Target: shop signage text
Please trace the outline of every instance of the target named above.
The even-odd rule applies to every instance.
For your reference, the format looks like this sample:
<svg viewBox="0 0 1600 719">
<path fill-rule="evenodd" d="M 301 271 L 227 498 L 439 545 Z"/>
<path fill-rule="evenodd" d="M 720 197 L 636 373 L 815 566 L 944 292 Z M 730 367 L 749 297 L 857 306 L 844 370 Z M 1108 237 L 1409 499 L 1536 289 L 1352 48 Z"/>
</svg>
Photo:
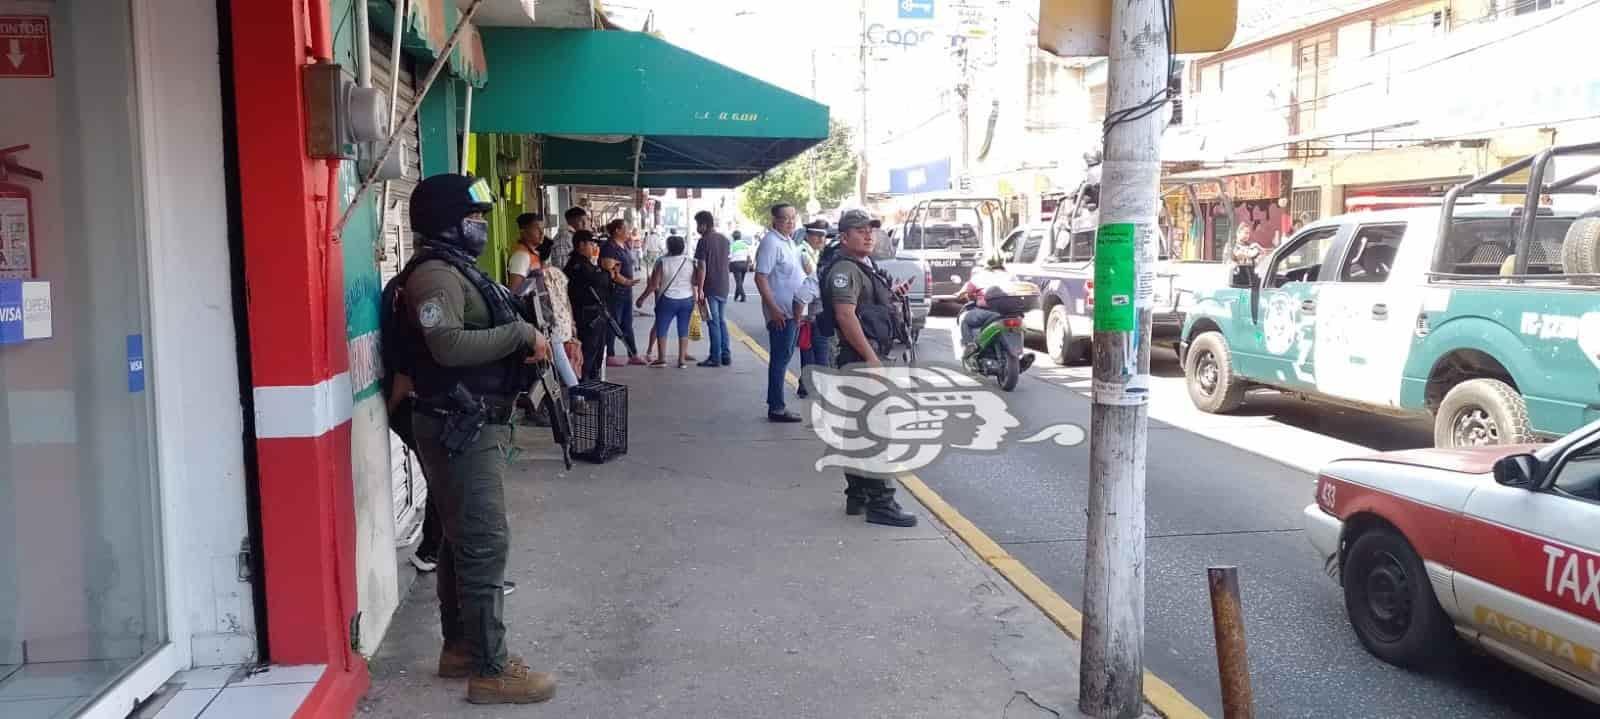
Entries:
<svg viewBox="0 0 1600 719">
<path fill-rule="evenodd" d="M 1252 200 L 1274 200 L 1281 197 L 1285 183 L 1284 172 L 1263 172 L 1227 176 L 1221 179 L 1232 202 Z M 1204 201 L 1218 200 L 1218 189 L 1215 183 L 1204 182 L 1194 185 L 1196 199 Z"/>
<path fill-rule="evenodd" d="M 759 113 L 740 113 L 718 112 L 716 113 L 703 111 L 694 113 L 694 119 L 699 120 L 710 120 L 740 122 L 756 122 L 760 120 Z"/>
<path fill-rule="evenodd" d="M 53 64 L 50 20 L 48 16 L 0 16 L 0 78 L 53 78 Z"/>
<path fill-rule="evenodd" d="M 126 339 L 128 382 L 128 392 L 133 393 L 142 392 L 145 388 L 145 364 L 143 344 L 143 336 L 139 334 L 127 335 Z"/>
<path fill-rule="evenodd" d="M 891 28 L 881 23 L 876 23 L 869 26 L 866 32 L 868 45 L 879 46 L 885 45 L 906 48 L 916 47 L 934 40 L 937 34 L 932 30 L 900 29 Z"/>
<path fill-rule="evenodd" d="M 50 338 L 53 333 L 51 310 L 50 286 L 48 282 L 38 281 L 0 280 L 0 345 L 16 344 L 29 340 Z"/>
</svg>

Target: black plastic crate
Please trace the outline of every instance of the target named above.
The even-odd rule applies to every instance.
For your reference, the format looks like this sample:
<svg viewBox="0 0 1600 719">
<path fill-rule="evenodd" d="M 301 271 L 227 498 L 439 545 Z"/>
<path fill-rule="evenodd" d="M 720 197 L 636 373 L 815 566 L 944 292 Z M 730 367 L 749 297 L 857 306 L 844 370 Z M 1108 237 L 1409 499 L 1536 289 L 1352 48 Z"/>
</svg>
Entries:
<svg viewBox="0 0 1600 719">
<path fill-rule="evenodd" d="M 573 388 L 571 453 L 573 457 L 593 463 L 603 463 L 628 452 L 628 403 L 626 386 L 602 381 L 586 381 Z"/>
</svg>

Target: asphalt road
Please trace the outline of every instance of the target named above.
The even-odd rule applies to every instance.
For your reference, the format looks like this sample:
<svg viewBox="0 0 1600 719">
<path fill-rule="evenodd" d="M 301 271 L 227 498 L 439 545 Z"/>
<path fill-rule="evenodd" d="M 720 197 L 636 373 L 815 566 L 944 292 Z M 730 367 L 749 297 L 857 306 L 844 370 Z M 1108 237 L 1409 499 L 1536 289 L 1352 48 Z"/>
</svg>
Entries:
<svg viewBox="0 0 1600 719">
<path fill-rule="evenodd" d="M 1334 457 L 1430 444 L 1426 422 L 1380 418 L 1268 395 L 1256 395 L 1235 417 L 1198 414 L 1189 403 L 1175 359 L 1167 354 L 1156 361 L 1147 470 L 1146 667 L 1212 715 L 1222 716 L 1204 569 L 1213 565 L 1239 565 L 1257 713 L 1261 717 L 1594 717 L 1597 708 L 1490 658 L 1468 654 L 1456 671 L 1421 675 L 1384 664 L 1363 650 L 1348 625 L 1339 587 L 1323 573 L 1300 530 L 1301 510 L 1311 501 L 1315 467 Z M 1082 607 L 1088 448 L 1010 442 L 1000 453 L 949 453 L 917 475 L 1074 605 Z M 1089 426 L 1088 368 L 1058 368 L 1043 358 L 1007 398 L 1011 412 L 1022 421 L 1012 440 L 1060 421 Z M 949 358 L 951 317 L 934 317 L 918 346 L 922 361 Z M 729 304 L 729 318 L 765 344 L 765 334 L 753 291 L 750 302 Z"/>
</svg>

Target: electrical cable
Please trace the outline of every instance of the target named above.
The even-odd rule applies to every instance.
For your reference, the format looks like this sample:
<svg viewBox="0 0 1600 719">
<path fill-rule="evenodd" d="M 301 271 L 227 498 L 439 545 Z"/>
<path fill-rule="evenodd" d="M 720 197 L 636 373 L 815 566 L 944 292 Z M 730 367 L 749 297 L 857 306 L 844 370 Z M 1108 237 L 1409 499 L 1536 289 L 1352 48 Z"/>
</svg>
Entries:
<svg viewBox="0 0 1600 719">
<path fill-rule="evenodd" d="M 1172 30 L 1172 19 L 1175 12 L 1172 0 L 1162 0 L 1162 18 L 1167 60 L 1167 71 L 1161 88 L 1144 102 L 1108 113 L 1103 124 L 1103 138 L 1120 125 L 1143 119 L 1161 110 L 1172 99 L 1172 78 L 1176 71 L 1176 55 L 1175 40 Z"/>
</svg>

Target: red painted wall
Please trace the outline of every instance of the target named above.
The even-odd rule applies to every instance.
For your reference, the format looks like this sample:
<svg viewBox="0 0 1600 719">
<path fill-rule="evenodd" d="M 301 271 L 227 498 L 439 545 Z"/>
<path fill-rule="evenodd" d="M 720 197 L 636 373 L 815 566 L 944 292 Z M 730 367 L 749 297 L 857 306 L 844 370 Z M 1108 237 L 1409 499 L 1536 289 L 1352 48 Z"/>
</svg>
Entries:
<svg viewBox="0 0 1600 719">
<path fill-rule="evenodd" d="M 231 0 L 233 51 L 250 349 L 255 387 L 312 386 L 347 371 L 341 256 L 337 241 L 328 237 L 329 189 L 335 165 L 307 157 L 301 81 L 303 65 L 327 54 L 332 39 L 327 0 Z M 327 664 L 329 668 L 297 716 L 349 716 L 369 681 L 365 661 L 350 649 L 349 624 L 356 610 L 354 504 L 350 472 L 349 420 L 319 437 L 258 440 L 268 647 L 274 664 Z"/>
</svg>

